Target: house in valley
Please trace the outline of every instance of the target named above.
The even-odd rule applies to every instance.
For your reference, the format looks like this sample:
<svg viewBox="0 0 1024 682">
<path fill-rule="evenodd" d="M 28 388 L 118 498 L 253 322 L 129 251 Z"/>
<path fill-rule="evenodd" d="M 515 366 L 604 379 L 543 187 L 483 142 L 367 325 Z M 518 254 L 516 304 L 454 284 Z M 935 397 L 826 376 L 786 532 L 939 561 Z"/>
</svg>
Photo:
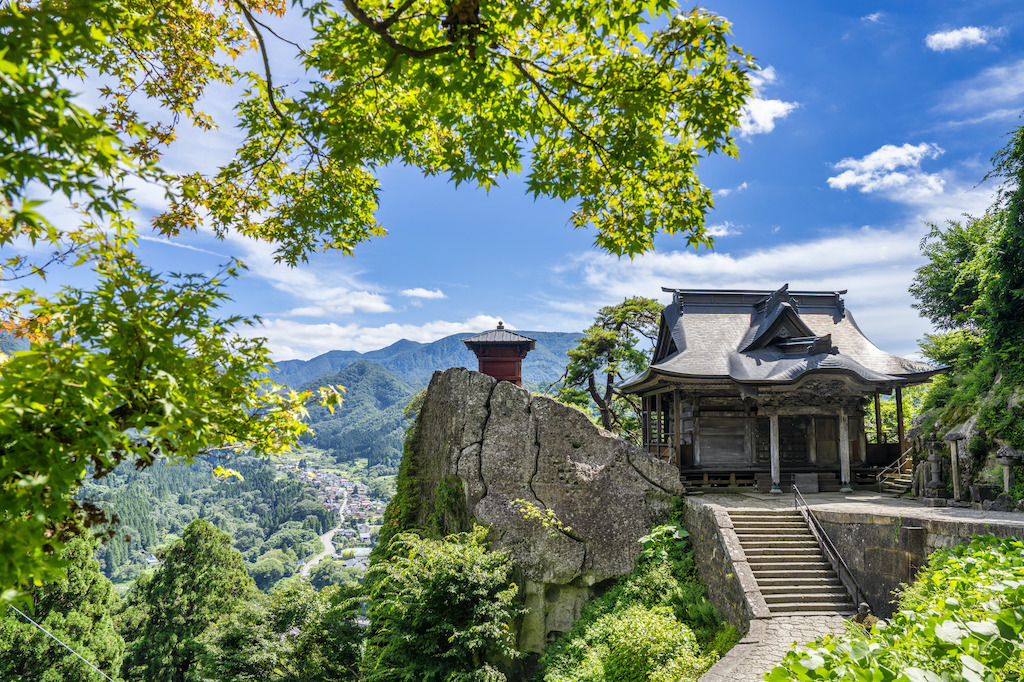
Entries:
<svg viewBox="0 0 1024 682">
<path fill-rule="evenodd" d="M 672 303 L 663 309 L 660 331 L 650 367 L 623 383 L 621 390 L 641 397 L 644 425 L 643 442 L 649 452 L 678 466 L 685 483 L 701 485 L 753 485 L 779 493 L 799 473 L 824 490 L 830 485 L 849 491 L 856 471 L 891 463 L 903 450 L 902 388 L 925 382 L 945 368 L 899 357 L 877 348 L 864 335 L 845 306 L 842 291 L 789 291 L 788 284 L 776 291 L 663 289 L 672 293 Z M 867 443 L 864 426 L 865 409 L 873 402 L 877 416 L 879 395 L 896 393 L 900 427 L 897 444 Z"/>
</svg>

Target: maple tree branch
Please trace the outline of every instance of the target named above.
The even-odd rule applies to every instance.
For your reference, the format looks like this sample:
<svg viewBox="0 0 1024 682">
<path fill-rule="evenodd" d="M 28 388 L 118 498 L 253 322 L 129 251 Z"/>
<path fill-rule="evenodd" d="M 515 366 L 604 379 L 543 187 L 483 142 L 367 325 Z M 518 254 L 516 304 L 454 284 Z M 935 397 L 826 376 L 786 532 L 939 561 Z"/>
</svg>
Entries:
<svg viewBox="0 0 1024 682">
<path fill-rule="evenodd" d="M 274 90 L 272 82 L 272 75 L 265 43 L 263 36 L 258 27 L 255 19 L 246 5 L 240 0 L 234 0 L 236 5 L 241 9 L 251 29 L 257 38 L 264 67 L 266 79 L 266 89 L 269 104 L 278 117 L 284 121 L 290 121 L 279 108 L 274 97 Z"/>
<path fill-rule="evenodd" d="M 382 22 L 375 21 L 357 4 L 356 0 L 343 0 L 344 5 L 351 15 L 361 24 L 380 36 L 383 41 L 396 52 L 413 58 L 425 58 L 449 52 L 456 48 L 456 44 L 450 44 L 429 48 L 424 50 L 410 47 L 399 42 L 387 29 L 412 1 L 408 0 L 386 20 Z"/>
</svg>

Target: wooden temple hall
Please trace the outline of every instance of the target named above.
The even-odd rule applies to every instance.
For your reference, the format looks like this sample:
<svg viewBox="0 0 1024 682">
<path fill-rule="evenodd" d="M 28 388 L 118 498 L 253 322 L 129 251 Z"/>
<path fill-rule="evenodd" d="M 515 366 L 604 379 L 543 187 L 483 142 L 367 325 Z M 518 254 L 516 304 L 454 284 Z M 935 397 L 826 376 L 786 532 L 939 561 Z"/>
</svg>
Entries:
<svg viewBox="0 0 1024 682">
<path fill-rule="evenodd" d="M 787 489 L 797 473 L 805 491 L 850 489 L 858 473 L 866 474 L 894 461 L 903 449 L 901 389 L 927 381 L 945 368 L 905 359 L 880 350 L 866 338 L 845 306 L 841 291 L 790 292 L 787 285 L 775 291 L 663 289 L 672 293 L 672 303 L 663 309 L 659 335 L 650 367 L 621 384 L 622 391 L 641 396 L 645 446 L 650 453 L 676 464 L 685 483 L 693 485 L 748 485 L 777 492 Z M 872 402 L 877 416 L 879 394 L 896 394 L 900 426 L 899 444 L 867 443 L 864 425 L 865 410 Z"/>
</svg>

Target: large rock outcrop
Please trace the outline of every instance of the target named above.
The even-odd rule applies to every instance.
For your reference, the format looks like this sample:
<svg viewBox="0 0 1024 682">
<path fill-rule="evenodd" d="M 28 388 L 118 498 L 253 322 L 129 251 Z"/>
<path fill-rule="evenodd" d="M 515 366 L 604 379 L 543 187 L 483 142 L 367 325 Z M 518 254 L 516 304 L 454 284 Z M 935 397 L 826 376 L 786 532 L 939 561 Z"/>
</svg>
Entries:
<svg viewBox="0 0 1024 682">
<path fill-rule="evenodd" d="M 638 539 L 669 516 L 672 496 L 682 493 L 677 470 L 649 456 L 639 448 L 596 426 L 576 409 L 478 373 L 459 368 L 435 373 L 426 392 L 412 449 L 412 468 L 419 493 L 418 520 L 425 528 L 429 517 L 437 518 L 440 495 L 431 492 L 461 487 L 469 517 L 491 528 L 495 547 L 507 549 L 517 562 L 527 611 L 519 630 L 519 650 L 539 653 L 550 639 L 568 629 L 597 584 L 632 571 L 640 550 Z"/>
</svg>

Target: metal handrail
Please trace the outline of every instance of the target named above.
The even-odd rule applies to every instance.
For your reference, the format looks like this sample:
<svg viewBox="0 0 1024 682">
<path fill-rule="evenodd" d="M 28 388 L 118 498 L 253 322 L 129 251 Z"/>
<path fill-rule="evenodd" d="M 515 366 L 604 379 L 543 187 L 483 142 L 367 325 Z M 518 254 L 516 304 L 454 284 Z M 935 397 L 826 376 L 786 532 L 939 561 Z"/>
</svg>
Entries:
<svg viewBox="0 0 1024 682">
<path fill-rule="evenodd" d="M 909 454 L 913 451 L 913 445 L 905 451 L 892 463 L 881 470 L 876 476 L 876 482 L 879 487 L 879 491 L 880 493 L 883 479 L 889 474 L 891 470 L 901 470 L 907 459 Z"/>
<path fill-rule="evenodd" d="M 817 519 L 799 490 L 794 479 L 792 486 L 794 497 L 794 506 L 801 514 L 807 523 L 809 528 L 847 590 L 854 593 L 855 605 L 859 605 L 862 601 L 866 601 L 866 594 L 859 584 L 854 575 Z"/>
</svg>

